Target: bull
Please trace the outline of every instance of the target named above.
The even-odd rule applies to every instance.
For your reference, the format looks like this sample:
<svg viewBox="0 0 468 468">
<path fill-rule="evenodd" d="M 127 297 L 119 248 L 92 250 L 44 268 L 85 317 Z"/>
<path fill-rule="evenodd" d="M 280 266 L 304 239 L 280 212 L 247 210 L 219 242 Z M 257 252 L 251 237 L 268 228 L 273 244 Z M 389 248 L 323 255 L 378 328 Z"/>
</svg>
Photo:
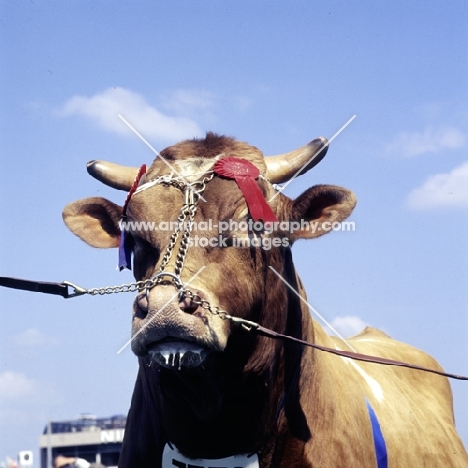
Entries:
<svg viewBox="0 0 468 468">
<path fill-rule="evenodd" d="M 283 155 L 264 157 L 261 150 L 235 139 L 208 133 L 205 138 L 183 141 L 162 151 L 142 178 L 137 169 L 94 160 L 88 165 L 88 172 L 102 182 L 117 189 L 131 191 L 124 208 L 98 196 L 67 204 L 62 217 L 71 231 L 93 247 L 120 249 L 126 257 L 133 255 L 134 274 L 140 288 L 132 308 L 132 348 L 140 364 L 129 411 L 119 468 L 218 467 L 304 468 L 309 467 L 468 467 L 468 457 L 454 425 L 451 389 L 446 378 L 414 370 L 359 363 L 290 342 L 285 342 L 248 332 L 248 323 L 256 323 L 282 334 L 337 349 L 349 346 L 358 352 L 406 361 L 437 370 L 441 366 L 425 353 L 369 327 L 346 343 L 328 335 L 311 317 L 306 302 L 306 295 L 292 262 L 291 247 L 296 240 L 317 237 L 330 231 L 320 227 L 349 217 L 357 201 L 352 191 L 329 185 L 315 185 L 293 200 L 278 192 L 276 185 L 306 172 L 324 156 L 329 142 L 322 137 L 299 149 Z M 225 232 L 219 244 L 194 245 L 193 223 L 209 225 L 206 238 L 219 238 L 219 227 L 245 224 L 246 228 Z M 178 221 L 173 229 L 142 229 L 138 222 L 152 221 L 156 227 L 167 221 Z M 281 238 L 279 243 L 261 244 L 266 238 Z M 295 223 L 296 229 L 281 229 L 282 223 Z M 267 230 L 266 217 L 272 221 L 273 229 Z M 240 248 L 235 239 L 246 240 Z M 313 222 L 319 229 L 306 229 Z M 122 232 L 122 219 L 128 224 Z"/>
</svg>

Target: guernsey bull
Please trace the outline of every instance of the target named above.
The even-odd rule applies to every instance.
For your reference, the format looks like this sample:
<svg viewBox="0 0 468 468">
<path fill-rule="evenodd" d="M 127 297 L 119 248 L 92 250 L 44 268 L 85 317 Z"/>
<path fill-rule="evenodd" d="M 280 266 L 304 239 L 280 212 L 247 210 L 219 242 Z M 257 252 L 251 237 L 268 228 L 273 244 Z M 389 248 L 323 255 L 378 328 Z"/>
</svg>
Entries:
<svg viewBox="0 0 468 468">
<path fill-rule="evenodd" d="M 139 370 L 128 416 L 119 468 L 217 467 L 271 468 L 361 468 L 468 467 L 468 457 L 454 425 L 451 389 L 446 378 L 421 371 L 363 363 L 248 332 L 248 320 L 274 331 L 333 348 L 352 348 L 361 353 L 406 361 L 439 370 L 438 362 L 423 352 L 395 340 L 375 329 L 369 328 L 345 342 L 329 336 L 310 316 L 304 289 L 292 263 L 291 247 L 296 240 L 316 237 L 331 231 L 325 227 L 348 218 L 357 202 L 353 192 L 333 185 L 315 185 L 293 200 L 281 193 L 276 186 L 306 172 L 324 156 L 328 148 L 327 139 L 319 138 L 291 153 L 265 157 L 259 149 L 234 139 L 209 133 L 202 139 L 187 140 L 163 150 L 147 170 L 93 160 L 87 165 L 90 174 L 111 187 L 129 192 L 124 207 L 98 196 L 67 204 L 62 217 L 71 231 L 93 247 L 119 249 L 123 266 L 132 266 L 139 289 L 132 310 L 132 349 L 139 361 Z"/>
</svg>

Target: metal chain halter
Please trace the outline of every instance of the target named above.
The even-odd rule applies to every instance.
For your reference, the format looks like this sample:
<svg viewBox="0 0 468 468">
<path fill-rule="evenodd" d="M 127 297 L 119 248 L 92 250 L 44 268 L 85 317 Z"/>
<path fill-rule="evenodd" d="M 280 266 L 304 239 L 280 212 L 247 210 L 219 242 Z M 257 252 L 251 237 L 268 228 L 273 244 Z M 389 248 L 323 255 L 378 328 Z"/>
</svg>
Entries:
<svg viewBox="0 0 468 468">
<path fill-rule="evenodd" d="M 162 283 L 163 279 L 169 277 L 172 285 L 179 291 L 179 300 L 190 299 L 191 303 L 198 306 L 223 320 L 230 320 L 237 323 L 245 322 L 244 327 L 251 322 L 231 316 L 227 311 L 217 306 L 213 306 L 198 294 L 185 287 L 180 277 L 188 251 L 190 236 L 199 201 L 205 189 L 208 182 L 212 180 L 215 174 L 212 173 L 202 179 L 189 184 L 183 183 L 169 176 L 163 176 L 148 182 L 149 187 L 159 183 L 163 185 L 176 187 L 184 191 L 184 202 L 177 220 L 175 229 L 164 254 L 162 258 L 158 273 L 151 278 L 117 286 L 85 289 L 66 281 L 62 283 L 75 289 L 68 297 L 73 297 L 78 295 L 87 294 L 94 296 L 126 292 L 137 292 L 148 291 L 157 285 Z M 175 262 L 174 274 L 165 270 L 172 256 L 182 228 L 184 228 Z"/>
</svg>

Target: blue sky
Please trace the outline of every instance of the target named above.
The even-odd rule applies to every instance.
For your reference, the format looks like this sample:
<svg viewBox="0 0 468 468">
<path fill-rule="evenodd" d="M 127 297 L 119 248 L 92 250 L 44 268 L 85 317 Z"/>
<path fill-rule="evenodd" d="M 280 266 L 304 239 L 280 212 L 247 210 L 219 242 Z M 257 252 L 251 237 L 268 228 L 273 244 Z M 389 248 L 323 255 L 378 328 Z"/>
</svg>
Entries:
<svg viewBox="0 0 468 468">
<path fill-rule="evenodd" d="M 334 140 L 326 158 L 312 171 L 287 187 L 287 195 L 294 197 L 315 183 L 334 183 L 354 190 L 359 201 L 351 219 L 357 224 L 354 232 L 336 232 L 316 240 L 297 242 L 292 251 L 312 305 L 344 333 L 353 333 L 366 323 L 379 328 L 396 338 L 428 351 L 449 371 L 467 375 L 468 307 L 468 98 L 467 87 L 468 5 L 464 2 L 372 2 L 246 1 L 226 2 L 218 1 L 158 1 L 2 2 L 0 7 L 1 61 L 1 212 L 0 275 L 52 281 L 70 280 L 87 288 L 129 282 L 132 274 L 116 272 L 116 252 L 91 249 L 68 232 L 60 217 L 64 204 L 88 196 L 104 196 L 122 204 L 126 194 L 102 186 L 86 174 L 85 163 L 94 158 L 135 166 L 152 161 L 154 154 L 116 117 L 119 112 L 157 149 L 209 130 L 231 135 L 258 147 L 267 155 L 291 150 L 318 136 L 331 137 L 355 114 L 353 122 Z M 127 413 L 138 364 L 129 350 L 116 354 L 129 337 L 131 295 L 70 299 L 4 289 L 0 291 L 0 460 L 24 450 L 37 450 L 38 438 L 47 420 L 70 419 L 85 411 L 104 416 Z M 468 384 L 453 382 L 457 426 L 468 444 Z"/>
</svg>

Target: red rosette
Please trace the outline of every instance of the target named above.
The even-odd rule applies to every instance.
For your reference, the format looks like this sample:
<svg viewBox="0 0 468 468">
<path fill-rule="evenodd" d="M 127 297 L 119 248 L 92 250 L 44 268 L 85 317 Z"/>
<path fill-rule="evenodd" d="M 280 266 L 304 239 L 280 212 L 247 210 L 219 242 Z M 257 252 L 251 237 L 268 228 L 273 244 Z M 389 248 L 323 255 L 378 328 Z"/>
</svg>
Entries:
<svg viewBox="0 0 468 468">
<path fill-rule="evenodd" d="M 213 169 L 216 174 L 230 179 L 234 179 L 242 192 L 253 220 L 257 221 L 261 219 L 265 222 L 273 222 L 278 221 L 274 213 L 271 209 L 264 197 L 255 179 L 260 175 L 260 171 L 254 164 L 247 160 L 237 158 L 229 156 L 216 162 Z"/>
<path fill-rule="evenodd" d="M 252 177 L 256 179 L 260 174 L 259 170 L 254 164 L 247 160 L 237 158 L 229 156 L 216 162 L 213 169 L 216 174 L 223 176 L 227 178 L 235 179 L 238 177 Z"/>
</svg>

